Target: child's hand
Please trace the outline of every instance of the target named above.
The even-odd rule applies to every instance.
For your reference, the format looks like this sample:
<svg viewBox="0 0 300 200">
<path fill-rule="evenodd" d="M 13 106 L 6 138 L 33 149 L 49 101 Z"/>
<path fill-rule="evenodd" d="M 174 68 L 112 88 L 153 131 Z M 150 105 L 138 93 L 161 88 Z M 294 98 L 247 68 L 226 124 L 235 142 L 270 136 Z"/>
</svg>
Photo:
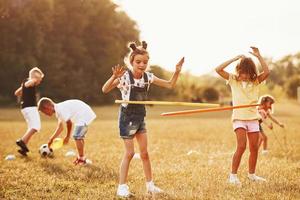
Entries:
<svg viewBox="0 0 300 200">
<path fill-rule="evenodd" d="M 279 122 L 279 126 L 282 128 L 284 128 L 284 124 L 280 123 Z"/>
<path fill-rule="evenodd" d="M 119 65 L 116 65 L 116 66 L 112 68 L 113 75 L 115 78 L 119 78 L 123 76 L 123 75 L 126 71 L 124 67 Z"/>
<path fill-rule="evenodd" d="M 250 47 L 252 50 L 252 52 L 249 52 L 249 53 L 258 58 L 259 57 L 261 57 L 259 50 L 257 47 L 252 47 L 254 46 Z"/>
<path fill-rule="evenodd" d="M 182 68 L 182 66 L 184 62 L 184 57 L 182 57 L 180 61 L 176 64 L 176 72 L 180 72 Z"/>
<path fill-rule="evenodd" d="M 66 136 L 64 139 L 63 143 L 64 145 L 68 144 L 70 138 Z"/>
<path fill-rule="evenodd" d="M 269 126 L 268 124 L 268 128 L 272 130 L 273 128 L 272 122 Z"/>
<path fill-rule="evenodd" d="M 36 85 L 37 85 L 38 80 L 37 79 L 33 77 L 34 78 L 30 78 L 30 80 L 26 81 L 24 86 L 27 87 L 32 87 Z"/>
</svg>

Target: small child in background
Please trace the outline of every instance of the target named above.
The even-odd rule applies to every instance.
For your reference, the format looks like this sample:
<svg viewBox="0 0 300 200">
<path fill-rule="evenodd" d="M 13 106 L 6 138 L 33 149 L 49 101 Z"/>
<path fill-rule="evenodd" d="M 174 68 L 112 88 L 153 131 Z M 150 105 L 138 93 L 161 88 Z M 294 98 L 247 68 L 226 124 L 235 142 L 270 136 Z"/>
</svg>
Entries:
<svg viewBox="0 0 300 200">
<path fill-rule="evenodd" d="M 84 139 L 86 134 L 88 130 L 88 126 L 96 117 L 96 115 L 90 107 L 90 106 L 82 101 L 76 99 L 64 101 L 60 103 L 54 103 L 50 98 L 42 97 L 38 103 L 38 110 L 39 110 L 48 116 L 52 116 L 55 112 L 56 117 L 58 121 L 57 127 L 54 133 L 50 138 L 48 142 L 48 146 L 50 147 L 56 137 L 58 137 L 63 130 L 63 122 L 65 122 L 67 126 L 67 134 L 62 143 L 67 144 L 69 140 L 71 131 L 73 124 L 75 125 L 73 133 L 73 137 L 75 141 L 78 152 L 78 156 L 74 163 L 75 165 L 79 164 L 83 165 L 91 163 L 91 161 L 87 159 L 84 154 Z"/>
<path fill-rule="evenodd" d="M 258 111 L 261 117 L 259 121 L 260 132 L 259 143 L 259 148 L 263 143 L 263 147 L 262 154 L 266 154 L 268 153 L 267 146 L 268 138 L 265 133 L 262 127 L 262 123 L 266 125 L 268 128 L 273 129 L 273 127 L 272 123 L 269 123 L 266 121 L 267 119 L 268 118 L 278 125 L 282 128 L 284 128 L 284 124 L 283 124 L 280 122 L 272 115 L 273 111 L 273 105 L 275 102 L 274 98 L 270 95 L 263 95 L 265 96 L 261 96 L 259 100 L 259 104 L 262 104 L 258 107 Z"/>
<path fill-rule="evenodd" d="M 37 108 L 36 91 L 36 86 L 38 86 L 41 82 L 44 76 L 43 72 L 38 68 L 37 67 L 33 68 L 29 71 L 29 77 L 23 80 L 23 81 L 20 87 L 16 90 L 14 94 L 18 97 L 21 97 L 21 111 L 26 121 L 28 128 L 24 135 L 19 139 L 15 142 L 20 148 L 18 151 L 21 155 L 26 156 L 29 151 L 27 145 L 30 139 L 34 134 L 40 130 L 41 126 L 40 116 Z"/>
</svg>

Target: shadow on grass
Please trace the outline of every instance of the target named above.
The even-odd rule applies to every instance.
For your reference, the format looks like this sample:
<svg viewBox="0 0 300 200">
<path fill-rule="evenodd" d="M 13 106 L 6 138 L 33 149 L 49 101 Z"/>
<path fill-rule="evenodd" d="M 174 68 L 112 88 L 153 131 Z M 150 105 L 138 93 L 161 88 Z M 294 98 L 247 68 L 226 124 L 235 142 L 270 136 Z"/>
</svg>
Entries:
<svg viewBox="0 0 300 200">
<path fill-rule="evenodd" d="M 19 152 L 16 156 L 17 159 L 20 159 L 24 161 L 25 162 L 32 162 L 33 160 L 31 156 L 30 155 L 26 156 L 20 155 Z"/>
<path fill-rule="evenodd" d="M 116 196 L 112 199 L 116 200 L 120 200 L 124 199 L 131 200 L 149 200 L 164 199 L 173 200 L 177 200 L 179 199 L 171 196 L 173 195 L 166 193 L 162 193 L 160 194 L 151 194 L 141 195 L 143 196 L 139 195 L 134 195 L 130 197 L 124 198 L 118 197 Z"/>
<path fill-rule="evenodd" d="M 298 184 L 292 183 L 276 183 L 272 185 L 272 188 L 276 188 L 276 192 L 279 192 L 285 194 L 283 193 L 290 192 L 290 194 L 295 194 L 295 198 L 298 195 L 299 198 L 300 190 L 300 186 Z"/>
<path fill-rule="evenodd" d="M 77 181 L 92 182 L 97 181 L 97 183 L 104 183 L 108 181 L 116 181 L 118 177 L 118 175 L 116 172 L 104 165 L 97 166 L 93 165 L 80 166 L 76 166 L 72 164 L 71 163 L 66 165 L 64 164 L 60 164 L 53 162 L 50 160 L 46 160 L 41 162 L 40 163 L 41 167 L 45 170 L 44 171 L 50 175 L 54 175 L 58 178 L 71 181 Z"/>
</svg>

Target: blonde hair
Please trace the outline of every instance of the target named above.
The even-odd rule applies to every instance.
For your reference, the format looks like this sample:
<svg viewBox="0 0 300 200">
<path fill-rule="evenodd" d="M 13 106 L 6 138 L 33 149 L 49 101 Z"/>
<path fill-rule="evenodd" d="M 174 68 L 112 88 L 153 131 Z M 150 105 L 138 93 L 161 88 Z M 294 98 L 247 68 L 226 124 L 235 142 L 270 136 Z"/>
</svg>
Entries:
<svg viewBox="0 0 300 200">
<path fill-rule="evenodd" d="M 271 104 L 271 108 L 270 110 L 272 114 L 274 111 L 274 105 L 272 105 L 276 102 L 275 101 L 274 97 L 268 94 L 266 95 L 264 95 L 260 97 L 258 102 L 259 102 L 260 105 L 264 105 L 265 103 L 270 102 Z"/>
<path fill-rule="evenodd" d="M 140 46 L 137 46 L 135 42 L 133 42 L 129 43 L 128 47 L 130 48 L 130 52 L 128 54 L 124 59 L 124 63 L 128 66 L 132 66 L 133 60 L 134 62 L 134 57 L 137 55 L 147 55 L 149 59 L 149 55 L 147 49 L 146 51 L 147 47 L 147 43 L 144 41 L 143 40 Z"/>
<path fill-rule="evenodd" d="M 41 76 L 42 79 L 44 76 L 44 72 L 43 74 L 42 70 L 37 67 L 35 67 L 33 68 L 29 71 L 29 76 L 31 77 L 33 73 L 39 73 Z"/>
<path fill-rule="evenodd" d="M 38 102 L 37 104 L 38 110 L 42 110 L 40 111 L 44 110 L 45 107 L 49 105 L 53 105 L 55 104 L 50 98 L 46 97 L 42 97 Z"/>
</svg>

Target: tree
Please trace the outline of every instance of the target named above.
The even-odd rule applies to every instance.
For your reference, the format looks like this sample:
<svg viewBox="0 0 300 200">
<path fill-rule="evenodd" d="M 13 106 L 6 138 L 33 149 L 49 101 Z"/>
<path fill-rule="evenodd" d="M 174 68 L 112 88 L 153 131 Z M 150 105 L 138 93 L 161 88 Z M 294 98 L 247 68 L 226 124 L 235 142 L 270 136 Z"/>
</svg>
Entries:
<svg viewBox="0 0 300 200">
<path fill-rule="evenodd" d="M 176 94 L 174 90 L 172 90 L 164 88 L 159 87 L 153 84 L 152 84 L 149 91 L 149 98 L 151 99 L 162 100 L 171 96 L 175 96 Z M 150 72 L 154 74 L 155 76 L 159 78 L 168 80 L 170 78 L 169 76 L 165 70 L 159 66 L 155 65 L 151 66 L 150 67 Z"/>
<path fill-rule="evenodd" d="M 203 91 L 202 95 L 205 100 L 209 102 L 212 101 L 217 101 L 219 98 L 219 92 L 215 89 L 212 87 L 207 87 L 209 88 L 205 88 Z"/>
<path fill-rule="evenodd" d="M 300 77 L 298 76 L 294 76 L 287 82 L 286 87 L 286 92 L 289 97 L 293 98 L 297 98 L 297 88 L 300 87 Z"/>
<path fill-rule="evenodd" d="M 0 77 L 3 83 L 0 86 L 0 101 L 4 99 L 14 101 L 13 91 L 19 86 L 21 81 L 28 76 L 29 69 L 36 66 L 40 67 L 45 72 L 45 77 L 40 87 L 42 96 L 48 96 L 58 101 L 73 98 L 77 98 L 95 104 L 111 102 L 112 96 L 108 95 L 104 96 L 101 91 L 101 86 L 111 74 L 111 67 L 119 63 L 122 64 L 124 56 L 128 53 L 127 45 L 129 41 L 138 41 L 139 37 L 139 31 L 135 22 L 128 17 L 126 13 L 118 10 L 118 6 L 113 3 L 109 0 L 91 0 L 87 1 L 77 0 L 0 0 Z"/>
</svg>

